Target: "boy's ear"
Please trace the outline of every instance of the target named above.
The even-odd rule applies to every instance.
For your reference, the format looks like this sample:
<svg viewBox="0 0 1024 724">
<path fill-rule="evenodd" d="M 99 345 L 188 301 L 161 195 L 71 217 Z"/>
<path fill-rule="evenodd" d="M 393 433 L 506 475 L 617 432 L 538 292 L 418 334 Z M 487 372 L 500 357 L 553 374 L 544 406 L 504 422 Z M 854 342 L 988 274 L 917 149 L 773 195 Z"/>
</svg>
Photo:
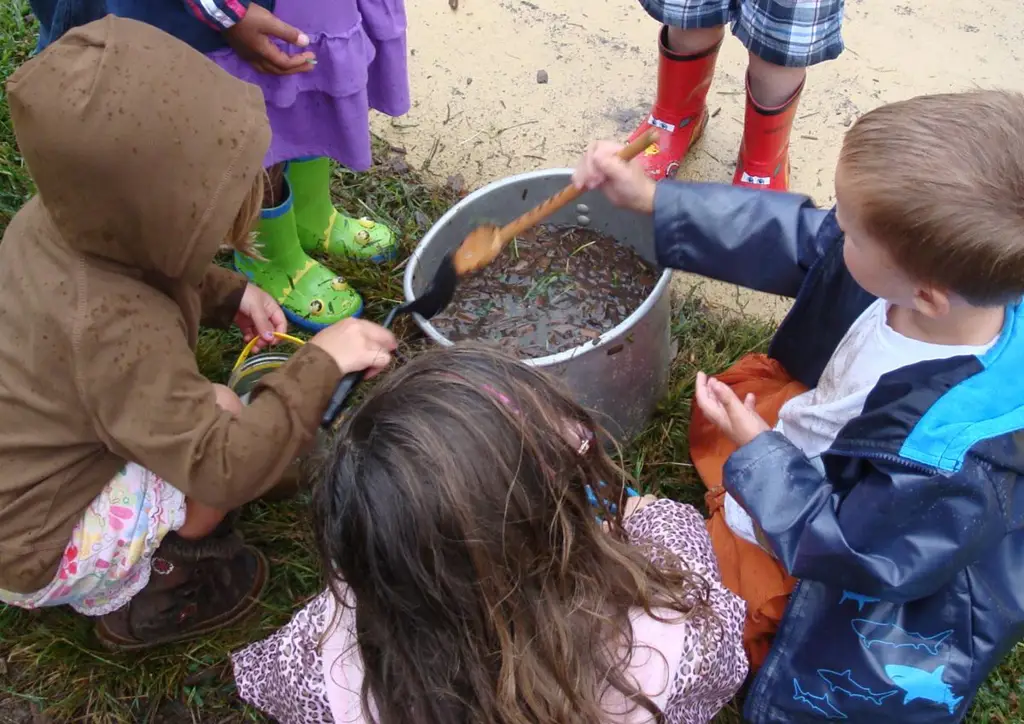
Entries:
<svg viewBox="0 0 1024 724">
<path fill-rule="evenodd" d="M 918 287 L 914 295 L 914 307 L 922 314 L 930 318 L 937 319 L 946 316 L 950 311 L 952 304 L 949 293 L 944 290 L 934 287 Z"/>
</svg>

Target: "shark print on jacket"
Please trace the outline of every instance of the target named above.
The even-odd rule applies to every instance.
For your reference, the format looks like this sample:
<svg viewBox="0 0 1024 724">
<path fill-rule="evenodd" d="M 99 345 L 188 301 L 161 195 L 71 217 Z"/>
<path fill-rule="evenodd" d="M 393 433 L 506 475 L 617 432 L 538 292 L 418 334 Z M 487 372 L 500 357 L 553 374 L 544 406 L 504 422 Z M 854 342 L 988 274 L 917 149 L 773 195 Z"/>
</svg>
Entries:
<svg viewBox="0 0 1024 724">
<path fill-rule="evenodd" d="M 916 699 L 920 699 L 946 706 L 950 714 L 954 712 L 962 700 L 962 696 L 954 696 L 949 684 L 945 683 L 942 678 L 945 667 L 941 665 L 931 672 L 910 666 L 888 665 L 885 668 L 886 675 L 901 689 L 906 693 L 904 705 Z"/>
<path fill-rule="evenodd" d="M 937 654 L 940 646 L 953 632 L 948 630 L 930 636 L 909 632 L 895 624 L 878 622 L 866 619 L 854 619 L 851 623 L 854 632 L 861 641 L 865 648 L 869 649 L 873 646 L 887 646 L 895 648 L 910 648 L 922 650 L 933 656 Z"/>
</svg>

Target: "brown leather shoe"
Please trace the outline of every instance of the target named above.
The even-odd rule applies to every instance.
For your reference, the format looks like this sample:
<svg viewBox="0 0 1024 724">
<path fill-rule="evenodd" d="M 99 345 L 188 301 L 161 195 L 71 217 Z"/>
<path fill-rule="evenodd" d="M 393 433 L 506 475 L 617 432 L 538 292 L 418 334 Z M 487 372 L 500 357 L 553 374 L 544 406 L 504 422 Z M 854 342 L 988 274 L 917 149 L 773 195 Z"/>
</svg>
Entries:
<svg viewBox="0 0 1024 724">
<path fill-rule="evenodd" d="M 219 531 L 204 539 L 191 541 L 172 533 L 165 538 L 152 560 L 152 574 L 148 585 L 124 607 L 99 619 L 96 625 L 97 635 L 104 646 L 117 650 L 131 651 L 196 638 L 236 623 L 254 611 L 267 583 L 269 565 L 265 557 L 255 548 L 243 544 L 240 538 L 232 532 Z"/>
</svg>

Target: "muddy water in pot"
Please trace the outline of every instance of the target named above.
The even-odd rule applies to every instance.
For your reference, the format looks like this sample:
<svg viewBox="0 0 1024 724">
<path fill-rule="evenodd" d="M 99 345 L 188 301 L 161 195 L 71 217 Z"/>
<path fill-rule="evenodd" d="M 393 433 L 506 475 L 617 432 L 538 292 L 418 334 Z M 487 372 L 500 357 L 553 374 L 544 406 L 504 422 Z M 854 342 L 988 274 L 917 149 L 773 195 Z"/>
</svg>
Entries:
<svg viewBox="0 0 1024 724">
<path fill-rule="evenodd" d="M 582 227 L 542 226 L 519 237 L 493 264 L 470 278 L 462 280 L 451 305 L 432 320 L 433 326 L 452 341 L 469 339 L 492 342 L 520 358 L 537 358 L 571 349 L 595 339 L 621 322 L 644 303 L 658 281 L 658 273 L 629 247 L 617 243 L 610 237 Z"/>
<path fill-rule="evenodd" d="M 671 326 L 670 271 L 660 269 L 655 286 L 641 304 L 619 324 L 603 332 L 597 340 L 581 333 L 584 343 L 557 353 L 523 359 L 526 364 L 537 367 L 558 380 L 580 404 L 592 410 L 600 423 L 621 441 L 642 431 L 667 388 L 672 351 Z M 410 302 L 425 290 L 446 253 L 455 251 L 468 234 L 483 223 L 505 224 L 536 206 L 537 201 L 561 192 L 572 179 L 571 169 L 548 169 L 501 179 L 466 196 L 441 217 L 422 238 L 406 268 L 403 284 L 403 299 Z M 578 224 L 616 240 L 620 246 L 631 248 L 653 268 L 657 268 L 652 218 L 613 206 L 599 190 L 585 193 L 574 207 L 559 210 L 549 222 L 563 228 Z M 418 326 L 434 343 L 445 346 L 453 341 L 430 321 L 414 317 Z M 505 250 L 504 255 L 515 255 L 514 247 Z"/>
</svg>

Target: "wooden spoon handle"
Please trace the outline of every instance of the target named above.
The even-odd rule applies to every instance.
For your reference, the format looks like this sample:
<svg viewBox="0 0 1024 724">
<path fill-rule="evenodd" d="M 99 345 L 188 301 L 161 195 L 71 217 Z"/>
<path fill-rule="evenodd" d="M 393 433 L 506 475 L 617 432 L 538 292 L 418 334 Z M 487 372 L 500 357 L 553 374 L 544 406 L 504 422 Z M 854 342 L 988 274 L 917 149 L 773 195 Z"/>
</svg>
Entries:
<svg viewBox="0 0 1024 724">
<path fill-rule="evenodd" d="M 533 227 L 583 194 L 587 190 L 578 188 L 571 183 L 564 189 L 508 224 L 500 228 L 497 234 L 497 242 L 502 248 L 513 240 L 516 236 Z M 619 157 L 628 162 L 657 140 L 657 134 L 652 128 L 647 132 L 628 144 L 618 153 Z"/>
</svg>

